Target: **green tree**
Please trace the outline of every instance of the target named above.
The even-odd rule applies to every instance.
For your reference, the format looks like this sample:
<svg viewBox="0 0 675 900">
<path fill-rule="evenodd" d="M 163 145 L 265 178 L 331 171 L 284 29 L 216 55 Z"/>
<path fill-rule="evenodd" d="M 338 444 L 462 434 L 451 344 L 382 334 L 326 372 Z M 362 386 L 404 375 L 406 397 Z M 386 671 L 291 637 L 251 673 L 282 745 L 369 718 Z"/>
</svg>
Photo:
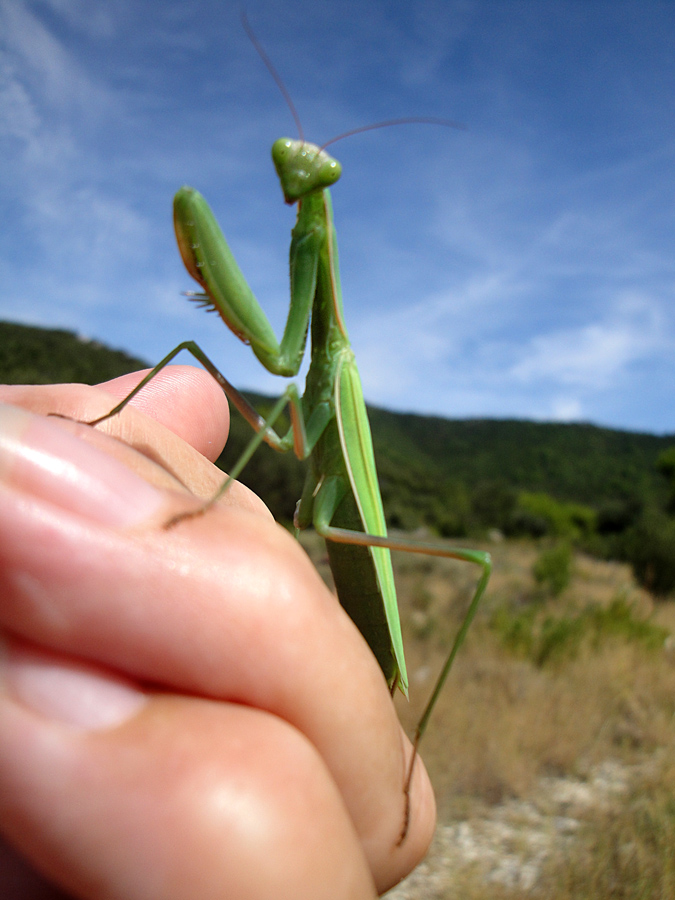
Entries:
<svg viewBox="0 0 675 900">
<path fill-rule="evenodd" d="M 657 469 L 669 482 L 670 494 L 667 501 L 667 507 L 671 512 L 675 511 L 675 445 L 662 452 L 658 457 L 656 465 Z"/>
<path fill-rule="evenodd" d="M 634 528 L 629 531 L 626 542 L 626 557 L 631 564 L 637 581 L 658 598 L 662 598 L 675 591 L 675 521 L 661 511 L 653 509 L 643 515 Z"/>
</svg>

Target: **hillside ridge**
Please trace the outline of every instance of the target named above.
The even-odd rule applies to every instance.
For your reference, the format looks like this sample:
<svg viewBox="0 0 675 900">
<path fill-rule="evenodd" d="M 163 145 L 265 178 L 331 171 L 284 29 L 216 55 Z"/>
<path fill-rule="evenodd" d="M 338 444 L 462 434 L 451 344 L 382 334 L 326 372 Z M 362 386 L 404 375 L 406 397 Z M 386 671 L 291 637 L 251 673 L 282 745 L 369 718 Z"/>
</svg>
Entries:
<svg viewBox="0 0 675 900">
<path fill-rule="evenodd" d="M 659 454 L 675 443 L 675 435 L 657 435 L 620 430 L 586 423 L 561 423 L 511 419 L 455 419 L 369 407 L 380 481 L 390 524 L 404 528 L 441 524 L 441 531 L 462 534 L 463 526 L 458 523 L 478 501 L 494 506 L 516 492 L 543 492 L 559 500 L 586 504 L 597 509 L 608 503 L 644 505 L 663 492 L 663 482 L 654 465 Z M 0 321 L 0 383 L 98 382 L 147 366 L 147 362 L 62 329 L 48 329 Z M 304 480 L 304 465 L 289 454 L 284 457 L 263 447 L 248 465 L 241 479 L 257 490 L 279 518 L 290 519 Z M 230 466 L 250 439 L 250 428 L 235 414 L 223 464 Z M 272 398 L 246 392 L 263 414 L 271 407 Z"/>
</svg>

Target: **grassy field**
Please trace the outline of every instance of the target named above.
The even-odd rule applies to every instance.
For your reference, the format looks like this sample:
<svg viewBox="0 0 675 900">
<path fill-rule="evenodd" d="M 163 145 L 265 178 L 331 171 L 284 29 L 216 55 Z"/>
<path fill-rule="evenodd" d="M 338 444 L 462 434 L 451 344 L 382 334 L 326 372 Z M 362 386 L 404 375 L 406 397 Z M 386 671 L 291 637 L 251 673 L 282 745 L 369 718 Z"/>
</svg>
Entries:
<svg viewBox="0 0 675 900">
<path fill-rule="evenodd" d="M 421 749 L 436 790 L 439 809 L 439 831 L 430 856 L 417 873 L 388 895 L 392 900 L 527 897 L 563 900 L 570 898 L 675 898 L 675 641 L 675 602 L 653 603 L 649 595 L 635 585 L 628 567 L 572 554 L 569 584 L 563 588 L 553 579 L 536 581 L 532 570 L 548 546 L 498 540 L 490 545 L 496 568 L 483 605 L 454 668 Z M 475 573 L 470 565 L 398 553 L 395 558 L 411 684 L 411 702 L 396 700 L 403 724 L 411 733 L 469 596 Z M 311 554 L 326 573 L 322 548 L 309 536 Z"/>
</svg>

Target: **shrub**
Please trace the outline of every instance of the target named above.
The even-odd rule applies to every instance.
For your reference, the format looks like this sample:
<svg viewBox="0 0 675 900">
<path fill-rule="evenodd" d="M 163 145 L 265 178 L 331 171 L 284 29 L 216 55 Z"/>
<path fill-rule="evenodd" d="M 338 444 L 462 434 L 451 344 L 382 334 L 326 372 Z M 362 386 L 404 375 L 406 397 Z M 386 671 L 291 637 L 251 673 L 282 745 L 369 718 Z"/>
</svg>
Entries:
<svg viewBox="0 0 675 900">
<path fill-rule="evenodd" d="M 506 606 L 496 609 L 490 620 L 490 626 L 499 636 L 503 645 L 512 653 L 520 657 L 531 658 L 536 638 L 534 633 L 536 610 L 534 606 L 530 606 L 519 612 L 512 612 Z"/>
<path fill-rule="evenodd" d="M 559 501 L 545 493 L 539 492 L 534 493 L 522 492 L 518 498 L 518 503 L 511 517 L 509 531 L 514 532 L 518 530 L 517 523 L 532 522 L 540 529 L 541 523 L 545 523 L 546 533 L 558 537 L 576 540 L 593 532 L 596 527 L 596 512 L 589 507 L 576 503 Z"/>
<path fill-rule="evenodd" d="M 641 510 L 641 505 L 638 498 L 625 498 L 605 502 L 600 507 L 597 514 L 597 532 L 602 535 L 611 535 L 622 534 L 635 523 Z"/>
<path fill-rule="evenodd" d="M 669 634 L 668 630 L 636 615 L 634 607 L 624 596 L 618 596 L 606 607 L 591 605 L 583 610 L 561 615 L 538 615 L 535 605 L 515 613 L 503 607 L 495 611 L 490 622 L 491 627 L 499 636 L 504 647 L 515 655 L 529 660 L 539 668 L 577 657 L 583 644 L 597 650 L 606 640 L 615 639 L 641 644 L 648 652 L 662 649 Z"/>
<path fill-rule="evenodd" d="M 604 636 L 618 636 L 630 641 L 642 643 L 646 649 L 655 650 L 662 648 L 669 635 L 668 630 L 649 621 L 635 616 L 634 605 L 629 603 L 624 596 L 618 596 L 606 607 L 591 607 L 587 613 L 588 621 L 594 632 L 594 641 L 597 646 Z"/>
<path fill-rule="evenodd" d="M 535 665 L 542 667 L 547 663 L 577 656 L 582 640 L 587 632 L 587 621 L 584 615 L 576 617 L 572 616 L 548 617 L 542 623 L 534 659 Z"/>
<path fill-rule="evenodd" d="M 652 510 L 641 518 L 634 528 L 628 534 L 625 547 L 626 558 L 631 564 L 637 581 L 658 598 L 664 597 L 675 590 L 675 521 L 661 512 Z"/>
<path fill-rule="evenodd" d="M 569 584 L 571 576 L 572 562 L 572 555 L 570 546 L 567 542 L 562 542 L 542 552 L 533 565 L 533 574 L 536 582 L 554 597 L 559 596 Z"/>
</svg>

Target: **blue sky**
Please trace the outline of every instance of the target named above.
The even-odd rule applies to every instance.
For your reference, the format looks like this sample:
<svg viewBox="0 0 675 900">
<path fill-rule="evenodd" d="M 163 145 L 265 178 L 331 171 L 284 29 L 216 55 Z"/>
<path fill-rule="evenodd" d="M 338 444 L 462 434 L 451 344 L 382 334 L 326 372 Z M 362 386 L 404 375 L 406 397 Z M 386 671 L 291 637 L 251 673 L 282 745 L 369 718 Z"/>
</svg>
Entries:
<svg viewBox="0 0 675 900">
<path fill-rule="evenodd" d="M 634 430 L 675 433 L 675 3 L 646 0 L 493 0 L 246 0 L 248 18 L 293 95 L 308 139 L 321 143 L 348 129 L 395 116 L 439 116 L 461 121 L 467 130 L 405 125 L 354 137 L 332 147 L 345 172 L 333 191 L 347 323 L 369 402 L 390 408 L 465 417 L 584 421 Z M 197 340 L 233 382 L 270 393 L 280 386 L 221 323 L 188 303 L 180 293 L 194 286 L 179 260 L 171 224 L 171 196 L 185 182 L 207 196 L 254 291 L 280 335 L 288 305 L 287 252 L 295 211 L 284 205 L 268 153 L 275 138 L 295 135 L 293 119 L 238 21 L 242 4 L 223 0 L 0 0 L 0 211 L 0 319 L 71 329 L 154 362 L 186 337 Z"/>
</svg>

